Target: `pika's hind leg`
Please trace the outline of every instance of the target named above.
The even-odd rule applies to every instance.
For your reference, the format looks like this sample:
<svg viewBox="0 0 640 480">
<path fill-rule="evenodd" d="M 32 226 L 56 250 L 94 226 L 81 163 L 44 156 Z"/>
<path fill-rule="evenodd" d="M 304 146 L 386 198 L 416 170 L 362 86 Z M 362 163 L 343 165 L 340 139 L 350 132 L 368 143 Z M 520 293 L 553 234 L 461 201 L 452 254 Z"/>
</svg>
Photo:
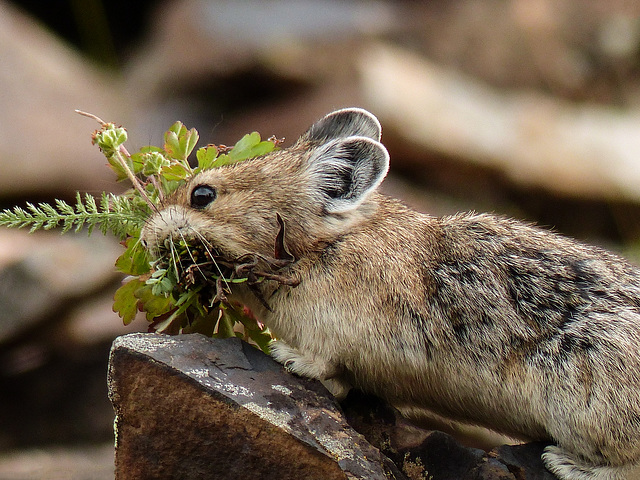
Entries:
<svg viewBox="0 0 640 480">
<path fill-rule="evenodd" d="M 332 363 L 324 359 L 309 355 L 304 354 L 297 349 L 280 340 L 272 343 L 270 347 L 270 352 L 273 358 L 280 363 L 282 363 L 287 370 L 298 375 L 319 380 L 333 395 L 339 399 L 344 398 L 351 387 L 346 383 L 339 379 L 339 369 Z"/>
<path fill-rule="evenodd" d="M 595 465 L 588 463 L 576 456 L 557 446 L 547 446 L 542 456 L 542 459 L 547 469 L 554 474 L 561 480 L 633 480 L 640 477 L 635 476 L 637 466 L 619 466 Z"/>
</svg>

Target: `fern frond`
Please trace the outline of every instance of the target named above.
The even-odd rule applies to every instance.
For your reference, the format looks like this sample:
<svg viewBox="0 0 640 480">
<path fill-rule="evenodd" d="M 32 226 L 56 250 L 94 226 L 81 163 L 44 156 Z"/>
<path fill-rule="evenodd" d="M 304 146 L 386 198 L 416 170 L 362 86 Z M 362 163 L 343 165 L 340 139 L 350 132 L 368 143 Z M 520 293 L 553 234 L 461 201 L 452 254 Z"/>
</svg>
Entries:
<svg viewBox="0 0 640 480">
<path fill-rule="evenodd" d="M 115 235 L 122 238 L 139 230 L 149 214 L 146 205 L 142 205 L 133 199 L 119 196 L 109 193 L 103 193 L 98 203 L 95 197 L 85 193 L 84 198 L 78 193 L 76 197 L 76 204 L 73 206 L 62 200 L 56 200 L 54 205 L 43 203 L 33 204 L 28 202 L 25 208 L 17 207 L 0 211 L 0 225 L 15 228 L 30 228 L 31 232 L 42 229 L 47 230 L 57 227 L 62 227 L 62 234 L 74 228 L 77 232 L 86 226 L 90 235 L 96 226 L 104 234 L 111 232 Z"/>
</svg>

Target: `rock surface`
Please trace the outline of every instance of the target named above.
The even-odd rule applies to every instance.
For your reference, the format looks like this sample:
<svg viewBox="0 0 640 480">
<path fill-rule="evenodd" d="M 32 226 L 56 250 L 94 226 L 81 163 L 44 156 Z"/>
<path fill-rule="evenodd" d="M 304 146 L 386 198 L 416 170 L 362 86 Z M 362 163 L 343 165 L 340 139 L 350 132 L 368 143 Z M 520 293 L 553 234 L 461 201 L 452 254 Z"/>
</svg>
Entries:
<svg viewBox="0 0 640 480">
<path fill-rule="evenodd" d="M 410 203 L 432 214 L 447 214 L 469 209 L 512 214 L 581 238 L 636 244 L 640 212 L 637 202 L 603 201 L 602 185 L 615 171 L 610 167 L 601 180 L 595 173 L 609 162 L 608 148 L 600 148 L 599 168 L 576 162 L 575 176 L 562 189 L 594 177 L 599 184 L 590 201 L 553 193 L 548 189 L 530 191 L 527 182 L 511 182 L 503 172 L 483 168 L 476 157 L 485 150 L 471 149 L 472 158 L 449 158 L 434 140 L 425 146 L 407 136 L 405 102 L 378 106 L 392 92 L 414 100 L 409 90 L 396 85 L 407 78 L 400 58 L 377 57 L 366 70 L 360 63 L 383 43 L 419 55 L 419 63 L 433 64 L 432 83 L 445 72 L 457 72 L 440 93 L 449 93 L 465 79 L 491 95 L 496 93 L 502 104 L 520 94 L 546 95 L 566 106 L 568 102 L 591 102 L 585 113 L 616 108 L 624 121 L 640 106 L 639 3 L 577 0 L 430 2 L 306 2 L 321 13 L 291 21 L 296 2 L 280 2 L 280 7 L 256 16 L 219 11 L 223 8 L 251 8 L 241 2 L 181 0 L 156 7 L 145 1 L 131 6 L 123 18 L 117 2 L 104 4 L 112 36 L 92 30 L 91 38 L 115 39 L 119 45 L 123 70 L 104 70 L 70 46 L 84 20 L 96 17 L 90 9 L 78 7 L 78 17 L 63 8 L 51 9 L 48 2 L 0 1 L 0 54 L 4 67 L 0 73 L 0 191 L 5 207 L 59 197 L 70 200 L 77 190 L 95 193 L 119 188 L 98 149 L 90 144 L 90 134 L 98 124 L 72 112 L 77 107 L 128 127 L 130 150 L 162 141 L 162 132 L 177 119 L 199 129 L 202 143 L 231 143 L 252 130 L 293 140 L 316 119 L 336 107 L 357 105 L 372 109 L 384 122 L 384 141 L 391 153 L 393 167 L 411 179 L 393 186 L 389 177 L 382 187 L 406 201 L 409 189 L 415 190 Z M 26 449 L 19 462 L 37 465 L 40 449 L 98 445 L 110 441 L 113 419 L 104 381 L 107 352 L 114 336 L 134 328 L 147 330 L 146 319 L 125 329 L 110 307 L 118 279 L 113 276 L 113 261 L 120 252 L 94 245 L 97 251 L 68 255 L 75 247 L 62 247 L 24 262 L 25 254 L 38 250 L 41 237 L 3 231 L 0 240 L 0 412 L 0 450 Z M 523 112 L 523 118 L 533 118 L 530 134 L 544 140 L 538 147 L 549 153 L 549 139 L 570 140 L 568 125 L 577 109 L 552 108 L 546 102 Z M 605 115 L 606 125 L 584 144 L 613 139 L 611 116 Z M 75 263 L 101 255 L 108 260 L 105 271 Z M 13 5 L 32 8 L 41 5 L 42 22 L 35 21 Z M 0 478 L 18 478 L 18 462 L 12 460 L 0 473 Z M 493 117 L 485 110 L 470 132 L 483 131 Z M 558 182 L 554 170 L 565 164 L 563 156 L 539 179 Z M 434 129 L 450 116 L 439 111 L 424 122 Z M 385 96 L 369 93 L 368 84 L 380 77 Z M 72 32 L 64 41 L 55 35 L 62 19 Z M 47 471 L 28 470 L 27 478 L 56 478 Z M 632 148 L 626 146 L 630 169 L 638 166 Z M 635 145 L 625 138 L 611 149 L 619 160 L 620 145 Z M 133 12 L 147 6 L 144 20 Z M 502 469 L 485 456 L 487 468 Z M 325 20 L 337 11 L 341 21 Z M 604 198 L 622 194 L 610 188 Z M 550 125 L 560 126 L 546 138 Z M 97 275 L 93 284 L 83 274 Z M 444 142 L 454 138 L 445 130 Z M 546 123 L 549 113 L 560 114 Z"/>
<path fill-rule="evenodd" d="M 131 334 L 114 341 L 110 363 L 110 395 L 116 411 L 116 479 L 173 478 L 213 478 L 346 479 L 374 479 L 397 478 L 383 464 L 385 459 L 344 421 L 338 406 L 318 383 L 290 376 L 268 357 L 238 339 L 216 340 L 197 335 L 174 337 L 151 334 Z"/>
<path fill-rule="evenodd" d="M 540 458 L 544 444 L 530 444 L 499 447 L 489 452 L 460 445 L 453 437 L 441 432 L 423 430 L 411 425 L 394 409 L 376 398 L 352 391 L 340 407 L 319 383 L 288 374 L 270 358 L 238 339 L 216 340 L 197 335 L 170 337 L 154 334 L 133 334 L 117 338 L 112 347 L 109 374 L 110 396 L 116 412 L 116 479 L 179 478 L 379 479 L 486 480 L 553 480 L 553 476 L 544 470 Z"/>
</svg>

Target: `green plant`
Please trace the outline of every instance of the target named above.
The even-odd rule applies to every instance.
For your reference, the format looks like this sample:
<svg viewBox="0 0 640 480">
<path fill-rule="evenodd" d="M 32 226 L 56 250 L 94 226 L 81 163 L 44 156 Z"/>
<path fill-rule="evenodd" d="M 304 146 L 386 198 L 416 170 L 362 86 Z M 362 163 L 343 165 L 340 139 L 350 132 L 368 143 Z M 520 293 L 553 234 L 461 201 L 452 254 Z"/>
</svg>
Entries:
<svg viewBox="0 0 640 480">
<path fill-rule="evenodd" d="M 188 129 L 180 122 L 175 123 L 165 132 L 163 147 L 147 146 L 131 155 L 124 146 L 127 136 L 126 129 L 83 112 L 77 112 L 98 121 L 102 126 L 92 134 L 92 142 L 99 147 L 119 181 L 128 180 L 133 187 L 121 195 L 104 192 L 97 198 L 89 194 L 77 194 L 75 204 L 56 199 L 54 203 L 27 203 L 25 208 L 17 207 L 0 212 L 0 226 L 35 230 L 60 228 L 63 233 L 85 229 L 90 235 L 96 228 L 104 234 L 111 233 L 120 238 L 125 249 L 114 265 L 127 276 L 122 286 L 115 292 L 113 308 L 127 325 L 142 311 L 150 323 L 150 330 L 172 334 L 197 332 L 218 337 L 241 336 L 265 350 L 272 339 L 270 332 L 253 317 L 250 311 L 241 305 L 229 303 L 224 294 L 224 287 L 239 282 L 258 282 L 268 275 L 275 279 L 279 276 L 243 267 L 254 264 L 235 265 L 234 269 L 220 267 L 216 258 L 207 249 L 174 241 L 167 255 L 153 259 L 140 242 L 140 231 L 146 220 L 163 200 L 193 176 L 202 171 L 241 161 L 271 152 L 281 142 L 273 137 L 263 142 L 257 132 L 245 135 L 232 147 L 209 145 L 196 150 L 196 161 L 193 165 L 188 161 L 200 137 L 195 129 Z M 282 236 L 285 228 L 281 223 L 281 233 L 275 241 L 280 241 L 285 252 Z M 271 260 L 282 266 L 287 263 L 287 258 Z"/>
</svg>

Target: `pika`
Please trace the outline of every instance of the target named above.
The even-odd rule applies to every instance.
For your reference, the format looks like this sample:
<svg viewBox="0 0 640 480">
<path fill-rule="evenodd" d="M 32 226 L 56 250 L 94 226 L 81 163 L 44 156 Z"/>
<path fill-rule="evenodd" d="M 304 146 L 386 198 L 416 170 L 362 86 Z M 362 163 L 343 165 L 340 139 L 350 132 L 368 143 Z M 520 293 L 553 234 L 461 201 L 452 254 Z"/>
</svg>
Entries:
<svg viewBox="0 0 640 480">
<path fill-rule="evenodd" d="M 554 442 L 542 454 L 546 467 L 562 480 L 626 480 L 640 461 L 640 270 L 619 256 L 525 223 L 495 215 L 466 213 L 438 218 L 420 213 L 376 191 L 389 169 L 389 155 L 381 142 L 381 123 L 366 110 L 351 108 L 334 111 L 311 126 L 293 146 L 250 160 L 199 173 L 163 203 L 142 229 L 142 240 L 156 256 L 169 237 L 205 242 L 226 258 L 233 259 L 252 253 L 272 255 L 280 221 L 285 223 L 287 248 L 294 259 L 286 269 L 300 283 L 294 287 L 267 280 L 258 285 L 263 301 L 242 284 L 233 285 L 230 296 L 246 305 L 278 336 L 271 354 L 292 372 L 323 381 L 338 396 L 353 386 L 381 397 L 401 409 L 424 409 L 457 421 L 479 425 L 516 437 Z"/>
</svg>

